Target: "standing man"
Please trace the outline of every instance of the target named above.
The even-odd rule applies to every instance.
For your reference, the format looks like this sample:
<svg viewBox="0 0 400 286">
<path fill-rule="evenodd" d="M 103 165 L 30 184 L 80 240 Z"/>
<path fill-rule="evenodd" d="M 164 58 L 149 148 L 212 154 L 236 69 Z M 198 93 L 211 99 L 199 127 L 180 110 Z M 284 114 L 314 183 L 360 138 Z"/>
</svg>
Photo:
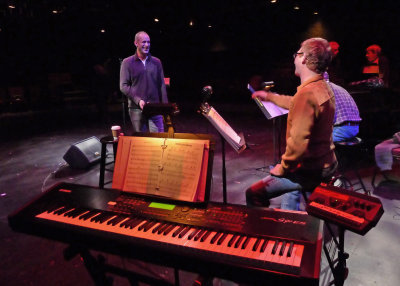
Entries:
<svg viewBox="0 0 400 286">
<path fill-rule="evenodd" d="M 311 191 L 325 179 L 330 178 L 336 169 L 337 165 L 332 138 L 332 133 L 335 108 L 334 94 L 322 75 L 326 70 L 331 60 L 331 49 L 328 42 L 321 38 L 312 38 L 303 42 L 300 48 L 294 55 L 295 75 L 300 78 L 301 84 L 297 89 L 297 93 L 292 97 L 264 91 L 257 91 L 251 96 L 274 103 L 289 110 L 287 122 L 286 143 L 286 149 L 281 158 L 281 162 L 270 171 L 270 175 L 255 183 L 246 190 L 246 200 L 248 205 L 269 207 L 269 199 L 288 193 L 282 200 L 281 209 L 297 210 L 300 202 L 300 191 L 304 189 Z"/>
<path fill-rule="evenodd" d="M 134 43 L 136 47 L 136 54 L 126 58 L 122 61 L 120 73 L 120 89 L 122 93 L 128 97 L 128 103 L 129 113 L 133 127 L 133 132 L 164 132 L 163 115 L 157 115 L 147 118 L 142 114 L 143 108 L 147 103 L 167 103 L 168 101 L 165 83 L 164 82 L 164 74 L 161 62 L 158 58 L 151 56 L 150 52 L 150 37 L 146 32 L 140 31 L 135 36 Z"/>
</svg>

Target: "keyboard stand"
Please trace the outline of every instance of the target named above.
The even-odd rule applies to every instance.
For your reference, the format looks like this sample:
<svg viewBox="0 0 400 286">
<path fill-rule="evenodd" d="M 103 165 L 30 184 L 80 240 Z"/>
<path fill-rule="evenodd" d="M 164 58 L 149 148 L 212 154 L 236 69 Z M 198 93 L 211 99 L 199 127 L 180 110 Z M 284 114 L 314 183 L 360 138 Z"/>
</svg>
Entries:
<svg viewBox="0 0 400 286">
<path fill-rule="evenodd" d="M 323 243 L 323 249 L 327 260 L 333 275 L 334 280 L 328 285 L 334 284 L 336 286 L 343 286 L 344 282 L 348 275 L 348 269 L 346 266 L 346 261 L 349 257 L 349 254 L 344 251 L 344 236 L 345 230 L 342 226 L 338 226 L 338 238 L 336 238 L 335 234 L 331 227 L 329 223 L 325 222 L 328 230 L 332 237 L 332 239 L 338 250 L 338 255 L 337 259 L 333 260 L 330 257 L 329 252 L 327 248 L 325 243 Z"/>
<path fill-rule="evenodd" d="M 75 257 L 76 255 L 80 255 L 88 272 L 90 275 L 96 286 L 109 286 L 113 285 L 113 281 L 112 277 L 105 276 L 107 272 L 108 273 L 127 278 L 131 286 L 138 286 L 140 281 L 141 282 L 151 285 L 164 286 L 179 286 L 179 270 L 176 268 L 174 268 L 175 283 L 173 284 L 167 281 L 160 279 L 155 278 L 109 264 L 106 263 L 106 258 L 102 255 L 98 255 L 97 258 L 92 255 L 90 251 L 86 247 L 75 245 L 69 245 L 64 251 L 64 259 L 68 261 Z"/>
</svg>

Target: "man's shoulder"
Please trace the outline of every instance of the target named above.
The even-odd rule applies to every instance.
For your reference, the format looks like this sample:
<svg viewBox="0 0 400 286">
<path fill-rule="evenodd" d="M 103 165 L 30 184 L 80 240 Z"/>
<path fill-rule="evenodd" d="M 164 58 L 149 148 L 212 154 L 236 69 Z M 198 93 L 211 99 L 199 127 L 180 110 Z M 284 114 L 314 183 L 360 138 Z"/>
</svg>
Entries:
<svg viewBox="0 0 400 286">
<path fill-rule="evenodd" d="M 151 55 L 150 59 L 152 59 L 150 60 L 157 64 L 161 64 L 161 60 L 158 58 L 152 55 Z"/>
<path fill-rule="evenodd" d="M 129 62 L 134 60 L 135 59 L 135 55 L 130 55 L 132 56 L 129 56 L 123 59 L 123 62 Z"/>
</svg>

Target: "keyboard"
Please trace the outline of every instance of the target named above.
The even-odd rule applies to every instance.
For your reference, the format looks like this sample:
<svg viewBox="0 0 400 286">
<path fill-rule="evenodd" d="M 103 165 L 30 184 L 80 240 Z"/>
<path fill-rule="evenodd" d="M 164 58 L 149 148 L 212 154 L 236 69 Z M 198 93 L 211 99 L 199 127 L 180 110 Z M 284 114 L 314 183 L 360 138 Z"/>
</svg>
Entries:
<svg viewBox="0 0 400 286">
<path fill-rule="evenodd" d="M 259 209 L 230 204 L 212 203 L 193 204 L 167 200 L 109 189 L 100 189 L 82 185 L 61 183 L 54 186 L 35 200 L 9 216 L 9 224 L 13 230 L 48 238 L 74 245 L 79 244 L 88 248 L 168 266 L 240 282 L 256 284 L 268 281 L 284 282 L 290 285 L 313 284 L 318 285 L 322 240 L 320 220 L 310 216 L 303 212 L 291 212 L 269 209 Z"/>
</svg>

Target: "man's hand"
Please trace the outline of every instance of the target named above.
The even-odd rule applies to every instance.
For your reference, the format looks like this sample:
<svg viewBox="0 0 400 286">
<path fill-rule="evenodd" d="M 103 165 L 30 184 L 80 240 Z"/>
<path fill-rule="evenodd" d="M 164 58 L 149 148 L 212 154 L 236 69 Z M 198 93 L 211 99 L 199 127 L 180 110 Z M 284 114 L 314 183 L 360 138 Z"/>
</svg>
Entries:
<svg viewBox="0 0 400 286">
<path fill-rule="evenodd" d="M 260 91 L 257 91 L 252 94 L 252 98 L 254 99 L 255 98 L 259 98 L 261 100 L 265 101 L 269 101 L 270 92 L 267 92 L 263 90 L 258 90 Z"/>
<path fill-rule="evenodd" d="M 140 110 L 141 108 L 143 111 L 143 108 L 145 104 L 146 103 L 142 100 L 140 100 L 139 103 Z"/>
<path fill-rule="evenodd" d="M 270 174 L 278 177 L 282 177 L 283 176 L 285 172 L 281 164 L 276 164 L 273 169 L 270 170 Z"/>
</svg>

